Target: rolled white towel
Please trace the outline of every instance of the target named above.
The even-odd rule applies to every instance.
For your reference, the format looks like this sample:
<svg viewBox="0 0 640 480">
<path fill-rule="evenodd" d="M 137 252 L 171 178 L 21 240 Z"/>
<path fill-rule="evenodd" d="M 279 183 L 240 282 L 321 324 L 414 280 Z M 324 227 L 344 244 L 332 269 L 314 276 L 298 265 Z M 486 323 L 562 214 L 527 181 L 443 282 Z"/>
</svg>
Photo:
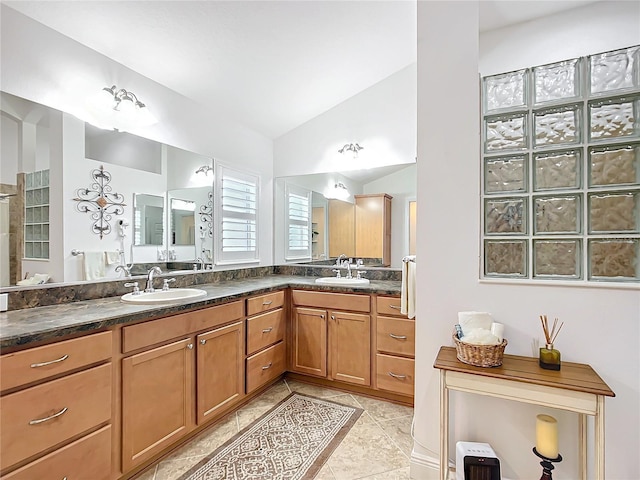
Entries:
<svg viewBox="0 0 640 480">
<path fill-rule="evenodd" d="M 463 336 L 460 340 L 465 343 L 477 345 L 499 345 L 502 341 L 488 330 L 481 328 L 476 328 L 471 330 Z"/>
<path fill-rule="evenodd" d="M 476 328 L 482 328 L 490 331 L 493 320 L 491 314 L 487 312 L 466 311 L 464 312 L 458 312 L 458 323 L 461 327 L 464 335 L 466 336 L 469 331 Z"/>
</svg>

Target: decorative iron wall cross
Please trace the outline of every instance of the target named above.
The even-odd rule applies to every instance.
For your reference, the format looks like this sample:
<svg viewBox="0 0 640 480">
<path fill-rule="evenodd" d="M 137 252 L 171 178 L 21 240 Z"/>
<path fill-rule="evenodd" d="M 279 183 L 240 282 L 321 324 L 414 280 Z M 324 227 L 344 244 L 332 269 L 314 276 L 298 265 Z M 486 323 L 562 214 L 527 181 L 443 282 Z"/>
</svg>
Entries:
<svg viewBox="0 0 640 480">
<path fill-rule="evenodd" d="M 124 212 L 124 195 L 116 193 L 111 193 L 112 188 L 109 184 L 112 178 L 110 173 L 104 170 L 102 164 L 99 169 L 95 169 L 91 172 L 91 176 L 94 182 L 89 188 L 81 188 L 77 190 L 77 197 L 72 200 L 78 202 L 76 206 L 78 211 L 85 213 L 90 213 L 93 220 L 92 229 L 93 233 L 98 234 L 101 238 L 111 232 L 111 226 L 110 222 L 113 215 L 122 215 Z"/>
</svg>

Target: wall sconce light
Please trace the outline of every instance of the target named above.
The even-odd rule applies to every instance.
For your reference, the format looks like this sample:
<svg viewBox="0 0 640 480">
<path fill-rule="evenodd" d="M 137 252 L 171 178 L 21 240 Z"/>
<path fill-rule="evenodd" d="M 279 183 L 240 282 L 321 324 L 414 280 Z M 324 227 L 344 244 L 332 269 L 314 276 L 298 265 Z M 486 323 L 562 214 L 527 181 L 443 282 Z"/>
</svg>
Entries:
<svg viewBox="0 0 640 480">
<path fill-rule="evenodd" d="M 115 84 L 110 87 L 104 87 L 100 95 L 103 111 L 100 116 L 109 117 L 104 119 L 107 123 L 116 125 L 115 128 L 123 130 L 131 128 L 148 126 L 157 123 L 157 119 L 150 113 L 148 107 L 142 102 L 138 98 L 135 94 L 122 88 L 118 89 Z"/>
<path fill-rule="evenodd" d="M 334 185 L 333 198 L 343 200 L 347 199 L 349 196 L 349 192 L 346 186 L 341 182 L 338 182 Z"/>
<path fill-rule="evenodd" d="M 208 175 L 209 171 L 211 171 L 214 169 L 210 166 L 208 165 L 204 165 L 200 167 L 195 171 L 196 174 L 203 173 L 205 174 L 203 175 Z"/>
<path fill-rule="evenodd" d="M 344 153 L 345 151 L 349 151 L 353 152 L 353 158 L 357 158 L 358 156 L 358 152 L 364 148 L 357 143 L 351 143 L 349 144 L 345 144 L 342 148 L 337 151 L 340 153 Z"/>
</svg>

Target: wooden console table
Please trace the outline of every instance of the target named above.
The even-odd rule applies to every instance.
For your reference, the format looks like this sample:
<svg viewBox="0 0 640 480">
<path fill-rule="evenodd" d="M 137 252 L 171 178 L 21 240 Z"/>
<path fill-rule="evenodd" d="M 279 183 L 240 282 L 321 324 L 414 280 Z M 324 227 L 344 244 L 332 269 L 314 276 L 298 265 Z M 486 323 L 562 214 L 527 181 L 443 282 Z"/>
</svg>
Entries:
<svg viewBox="0 0 640 480">
<path fill-rule="evenodd" d="M 488 368 L 471 366 L 456 360 L 456 348 L 442 346 L 434 363 L 434 368 L 440 369 L 440 480 L 447 480 L 449 471 L 448 462 L 449 428 L 449 390 L 455 390 L 566 410 L 578 413 L 580 465 L 580 479 L 587 480 L 587 414 L 595 417 L 595 478 L 601 480 L 605 478 L 604 400 L 606 396 L 615 397 L 614 393 L 589 365 L 566 362 L 562 362 L 560 371 L 545 370 L 539 367 L 537 358 L 511 355 L 504 355 L 502 366 Z"/>
</svg>

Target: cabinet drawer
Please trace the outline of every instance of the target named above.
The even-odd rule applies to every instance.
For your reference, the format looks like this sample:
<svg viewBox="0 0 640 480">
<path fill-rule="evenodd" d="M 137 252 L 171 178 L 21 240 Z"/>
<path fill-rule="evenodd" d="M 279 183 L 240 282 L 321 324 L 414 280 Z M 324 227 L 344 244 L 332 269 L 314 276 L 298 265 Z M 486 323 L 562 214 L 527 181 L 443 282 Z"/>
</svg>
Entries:
<svg viewBox="0 0 640 480">
<path fill-rule="evenodd" d="M 17 392 L 0 398 L 0 418 L 2 427 L 0 468 L 3 469 L 111 419 L 111 394 L 112 372 L 111 364 L 106 364 Z"/>
<path fill-rule="evenodd" d="M 297 290 L 293 290 L 292 295 L 294 305 L 300 305 L 312 307 L 340 310 L 364 312 L 366 313 L 370 312 L 370 295 L 346 294 L 323 292 L 317 292 Z"/>
<path fill-rule="evenodd" d="M 377 368 L 377 388 L 381 390 L 385 390 L 400 394 L 413 396 L 414 392 L 414 360 L 412 359 L 397 357 L 381 354 L 376 354 Z"/>
<path fill-rule="evenodd" d="M 64 479 L 107 480 L 111 478 L 111 426 L 107 426 L 47 455 L 3 477 L 2 480 L 31 480 L 38 479 L 43 480 L 47 479 L 56 480 Z"/>
<path fill-rule="evenodd" d="M 283 306 L 284 302 L 284 291 L 280 291 L 258 296 L 247 299 L 247 316 L 249 316 Z"/>
<path fill-rule="evenodd" d="M 414 356 L 415 352 L 415 321 L 406 319 L 383 317 L 377 316 L 377 350 L 383 352 L 401 355 Z"/>
<path fill-rule="evenodd" d="M 406 319 L 406 315 L 401 314 L 401 297 L 385 297 L 377 296 L 377 311 L 378 315 L 391 315 L 405 317 Z"/>
<path fill-rule="evenodd" d="M 27 384 L 109 359 L 112 354 L 112 333 L 108 331 L 21 351 L 0 356 L 0 387 L 1 391 Z"/>
<path fill-rule="evenodd" d="M 285 327 L 284 316 L 284 312 L 283 308 L 270 312 L 248 319 L 247 324 L 247 352 L 249 355 L 267 346 L 275 343 L 284 339 Z"/>
<path fill-rule="evenodd" d="M 246 371 L 247 379 L 247 393 L 250 393 L 271 380 L 275 379 L 285 371 L 285 357 L 286 351 L 284 342 L 281 342 L 265 350 L 248 358 L 247 359 L 247 367 Z"/>
<path fill-rule="evenodd" d="M 230 303 L 182 314 L 172 316 L 123 328 L 123 354 L 128 352 L 177 338 L 190 335 L 195 332 L 216 327 L 244 317 L 244 301 L 236 301 Z"/>
</svg>

